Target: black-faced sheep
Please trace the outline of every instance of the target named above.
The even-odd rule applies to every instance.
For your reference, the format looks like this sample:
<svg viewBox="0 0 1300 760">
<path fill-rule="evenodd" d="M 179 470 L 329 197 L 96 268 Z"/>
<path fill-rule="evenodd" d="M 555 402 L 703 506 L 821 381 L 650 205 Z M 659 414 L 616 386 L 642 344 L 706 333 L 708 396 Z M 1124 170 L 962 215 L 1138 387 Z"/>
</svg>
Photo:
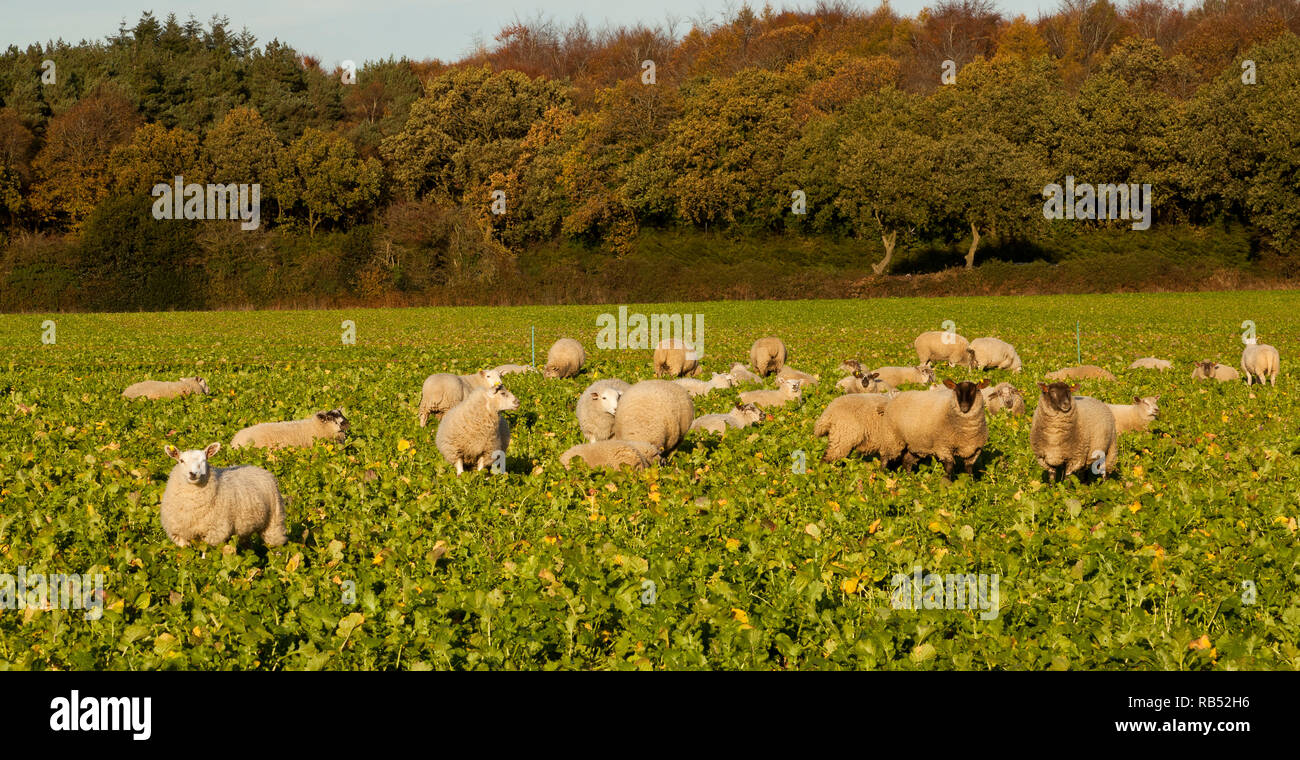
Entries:
<svg viewBox="0 0 1300 760">
<path fill-rule="evenodd" d="M 895 434 L 893 449 L 881 452 L 882 459 L 895 462 L 901 454 L 903 467 L 910 471 L 920 459 L 931 455 L 943 464 L 946 477 L 952 479 L 958 459 L 962 459 L 967 475 L 973 475 L 973 469 L 988 438 L 984 400 L 981 390 L 988 385 L 988 381 L 956 383 L 950 379 L 945 379 L 945 389 L 903 392 L 893 398 L 885 408 L 885 418 Z"/>
<path fill-rule="evenodd" d="M 1088 397 L 1074 397 L 1073 393 L 1079 386 L 1054 381 L 1050 385 L 1039 383 L 1042 395 L 1033 415 L 1030 434 L 1031 447 L 1040 466 L 1049 473 L 1049 480 L 1055 481 L 1081 472 L 1081 478 L 1109 473 L 1116 464 L 1118 436 L 1113 413 L 1105 403 Z"/>
</svg>

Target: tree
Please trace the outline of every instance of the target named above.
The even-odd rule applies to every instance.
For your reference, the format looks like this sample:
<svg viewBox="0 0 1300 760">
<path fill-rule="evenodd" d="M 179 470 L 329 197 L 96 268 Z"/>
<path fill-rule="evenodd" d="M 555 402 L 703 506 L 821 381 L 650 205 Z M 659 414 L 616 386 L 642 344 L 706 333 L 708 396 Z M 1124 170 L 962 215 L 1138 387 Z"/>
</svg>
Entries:
<svg viewBox="0 0 1300 760">
<path fill-rule="evenodd" d="M 274 193 L 279 202 L 282 215 L 304 219 L 311 236 L 322 222 L 341 223 L 368 213 L 379 196 L 383 174 L 382 165 L 375 159 L 360 160 L 350 142 L 340 136 L 309 127 L 304 134 L 279 153 L 273 183 Z"/>
<path fill-rule="evenodd" d="M 31 199 L 33 209 L 43 221 L 79 223 L 108 192 L 108 161 L 112 149 L 130 138 L 138 120 L 129 102 L 120 95 L 105 90 L 81 100 L 71 108 L 51 120 L 44 145 L 33 162 L 36 180 Z"/>
<path fill-rule="evenodd" d="M 12 224 L 24 207 L 23 194 L 31 180 L 31 161 L 33 150 L 34 136 L 22 123 L 16 111 L 4 107 L 0 112 L 0 212 L 4 212 Z"/>
<path fill-rule="evenodd" d="M 147 124 L 136 130 L 130 142 L 113 149 L 109 159 L 110 191 L 125 194 L 148 194 L 157 183 L 171 184 L 175 176 L 182 176 L 187 184 L 192 182 L 205 183 L 209 173 L 201 158 L 198 136 L 180 128 L 168 129 L 159 124 Z"/>
<path fill-rule="evenodd" d="M 1026 150 L 989 131 L 964 131 L 947 137 L 943 142 L 941 157 L 944 211 L 949 219 L 969 227 L 973 239 L 965 259 L 965 268 L 973 268 L 982 233 L 1009 231 L 1023 227 L 1041 207 L 1041 190 L 1044 185 L 1043 172 L 1036 167 Z"/>
</svg>

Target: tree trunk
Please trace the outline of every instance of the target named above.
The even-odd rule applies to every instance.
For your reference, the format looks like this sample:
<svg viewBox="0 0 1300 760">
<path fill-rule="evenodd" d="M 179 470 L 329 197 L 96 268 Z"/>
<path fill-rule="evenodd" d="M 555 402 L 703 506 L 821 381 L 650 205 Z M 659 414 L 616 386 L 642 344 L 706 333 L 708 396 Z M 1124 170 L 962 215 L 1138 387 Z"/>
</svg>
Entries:
<svg viewBox="0 0 1300 760">
<path fill-rule="evenodd" d="M 881 237 L 885 250 L 885 256 L 881 262 L 872 265 L 873 272 L 877 275 L 883 274 L 887 269 L 891 261 L 894 251 L 897 238 L 897 229 L 888 233 L 882 233 Z"/>
<path fill-rule="evenodd" d="M 978 228 L 975 223 L 971 222 L 971 228 L 973 236 L 972 242 L 965 259 L 965 267 L 969 269 L 973 267 L 977 249 L 981 238 Z"/>
</svg>

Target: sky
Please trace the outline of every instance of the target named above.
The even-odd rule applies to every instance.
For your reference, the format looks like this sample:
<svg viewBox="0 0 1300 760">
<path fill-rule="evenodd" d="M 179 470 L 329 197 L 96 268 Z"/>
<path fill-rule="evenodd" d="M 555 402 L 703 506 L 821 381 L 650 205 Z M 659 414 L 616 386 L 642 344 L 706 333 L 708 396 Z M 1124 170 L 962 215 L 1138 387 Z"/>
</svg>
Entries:
<svg viewBox="0 0 1300 760">
<path fill-rule="evenodd" d="M 55 11 L 40 2 L 7 2 L 0 24 L 0 49 L 62 39 L 74 44 L 83 40 L 100 40 L 116 32 L 123 19 L 132 27 L 144 10 L 151 10 L 159 20 L 174 12 L 182 22 L 192 15 L 204 23 L 215 13 L 228 17 L 234 32 L 247 27 L 262 45 L 275 37 L 322 62 L 327 68 L 347 60 L 358 62 L 394 58 L 454 60 L 473 49 L 477 41 L 490 42 L 499 28 L 516 19 L 533 19 L 540 14 L 565 24 L 583 17 L 591 27 L 637 23 L 661 25 L 669 14 L 678 20 L 678 35 L 689 29 L 691 19 L 704 18 L 717 21 L 741 6 L 740 0 L 318 0 L 296 2 L 268 0 L 226 0 L 204 3 L 169 0 L 60 0 Z M 1026 15 L 1031 19 L 1058 6 L 1057 0 L 993 0 L 1004 16 Z M 898 14 L 912 15 L 933 0 L 892 0 L 891 5 Z M 774 8 L 812 8 L 816 0 L 769 0 Z M 875 8 L 880 0 L 850 0 L 860 7 Z M 760 9 L 766 0 L 751 0 L 751 7 Z"/>
</svg>

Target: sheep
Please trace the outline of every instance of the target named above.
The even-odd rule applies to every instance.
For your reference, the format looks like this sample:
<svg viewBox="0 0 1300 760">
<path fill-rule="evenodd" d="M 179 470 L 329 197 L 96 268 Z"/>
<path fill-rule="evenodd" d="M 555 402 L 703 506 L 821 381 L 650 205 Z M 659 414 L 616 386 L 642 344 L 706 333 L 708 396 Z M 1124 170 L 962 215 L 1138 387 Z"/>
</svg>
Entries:
<svg viewBox="0 0 1300 760">
<path fill-rule="evenodd" d="M 892 463 L 901 456 L 904 468 L 911 471 L 919 459 L 932 455 L 943 464 L 946 478 L 952 480 L 958 457 L 962 460 L 967 474 L 973 476 L 974 467 L 988 439 L 984 398 L 980 391 L 988 385 L 988 379 L 976 383 L 965 381 L 958 383 L 946 378 L 943 382 L 946 389 L 902 392 L 885 406 L 885 420 L 894 433 L 893 439 L 880 444 L 881 459 Z"/>
<path fill-rule="evenodd" d="M 704 381 L 692 378 L 679 378 L 672 381 L 686 389 L 691 396 L 696 397 L 705 395 L 713 390 L 731 388 L 735 386 L 735 379 L 728 373 L 713 373 L 710 381 Z"/>
<path fill-rule="evenodd" d="M 503 376 L 513 374 L 532 373 L 537 371 L 532 365 L 508 364 L 503 364 L 494 368 L 499 376 Z"/>
<path fill-rule="evenodd" d="M 858 371 L 864 370 L 861 362 L 855 359 L 846 359 L 837 367 L 837 371 L 845 373 L 850 375 Z"/>
<path fill-rule="evenodd" d="M 905 383 L 924 384 L 935 382 L 935 376 L 932 368 L 926 365 L 912 367 L 881 367 L 871 371 L 882 381 L 893 388 Z"/>
<path fill-rule="evenodd" d="M 803 385 L 807 386 L 816 385 L 819 379 L 819 375 L 815 375 L 800 371 L 784 364 L 777 372 L 777 377 L 782 378 L 799 380 Z"/>
<path fill-rule="evenodd" d="M 740 429 L 759 422 L 764 415 L 757 405 L 741 403 L 733 407 L 731 411 L 725 414 L 715 414 L 703 415 L 697 418 L 692 422 L 690 430 L 703 430 L 715 433 L 724 434 L 728 428 Z"/>
<path fill-rule="evenodd" d="M 340 443 L 345 440 L 351 426 L 340 408 L 319 412 L 302 420 L 262 423 L 247 427 L 237 432 L 231 441 L 231 449 L 250 446 L 261 448 L 311 446 L 320 438 Z"/>
<path fill-rule="evenodd" d="M 971 341 L 970 348 L 974 357 L 974 364 L 976 369 L 1002 369 L 1018 372 L 1022 372 L 1022 363 L 1014 346 L 997 338 L 989 337 L 981 337 Z"/>
<path fill-rule="evenodd" d="M 582 460 L 592 469 L 602 467 L 612 469 L 627 467 L 634 469 L 643 469 L 659 462 L 660 453 L 657 447 L 649 443 L 638 441 L 614 440 L 602 440 L 573 446 L 560 455 L 560 463 L 569 470 L 571 461 L 575 458 Z"/>
<path fill-rule="evenodd" d="M 740 394 L 741 403 L 752 403 L 761 408 L 776 407 L 782 406 L 790 402 L 801 398 L 801 384 L 799 380 L 777 378 L 778 390 L 761 390 L 747 391 Z"/>
<path fill-rule="evenodd" d="M 986 388 L 981 391 L 985 398 L 986 409 L 990 415 L 1006 410 L 1009 414 L 1017 416 L 1025 414 L 1026 406 L 1023 396 L 1019 390 L 1009 383 L 1003 382 L 995 386 Z"/>
<path fill-rule="evenodd" d="M 1091 473 L 1104 476 L 1111 471 L 1117 460 L 1117 435 L 1115 417 L 1107 405 L 1095 399 L 1071 396 L 1080 387 L 1077 383 L 1072 386 L 1062 382 L 1038 383 L 1042 395 L 1032 418 L 1030 437 L 1031 447 L 1040 466 L 1049 473 L 1049 480 L 1054 481 L 1082 472 L 1086 478 Z M 1103 467 L 1100 471 L 1093 469 L 1099 465 Z"/>
<path fill-rule="evenodd" d="M 499 413 L 503 411 L 511 411 L 519 408 L 519 400 L 502 385 L 485 389 L 476 389 L 463 401 L 447 412 L 436 433 L 435 445 L 444 458 L 455 466 L 457 475 L 463 474 L 466 464 L 474 463 L 476 471 L 484 469 L 498 454 L 503 457 L 510 440 L 509 423 Z"/>
<path fill-rule="evenodd" d="M 1153 369 L 1163 371 L 1172 368 L 1172 361 L 1161 359 L 1154 357 L 1137 358 L 1127 369 Z"/>
<path fill-rule="evenodd" d="M 932 365 L 937 361 L 947 361 L 950 366 L 959 366 L 974 368 L 975 359 L 968 340 L 959 334 L 942 331 L 928 331 L 923 333 L 913 341 L 921 364 Z"/>
<path fill-rule="evenodd" d="M 1196 362 L 1192 375 L 1192 379 L 1213 379 L 1222 382 L 1240 380 L 1240 375 L 1234 368 L 1211 361 Z"/>
<path fill-rule="evenodd" d="M 744 383 L 762 383 L 762 378 L 755 374 L 742 364 L 736 361 L 726 373 L 731 375 L 737 384 Z"/>
<path fill-rule="evenodd" d="M 548 351 L 547 361 L 543 371 L 543 376 L 547 378 L 567 378 L 576 375 L 580 370 L 585 362 L 586 357 L 584 349 L 578 341 L 568 338 L 563 338 L 556 341 Z"/>
<path fill-rule="evenodd" d="M 873 372 L 864 375 L 862 370 L 857 370 L 852 374 L 838 381 L 836 385 L 842 392 L 847 394 L 870 393 L 882 393 L 893 391 L 893 387 L 879 379 L 877 373 Z"/>
<path fill-rule="evenodd" d="M 421 427 L 426 426 L 430 415 L 440 418 L 449 410 L 462 401 L 475 389 L 495 387 L 501 385 L 501 376 L 494 368 L 466 375 L 439 373 L 428 376 L 423 383 L 418 413 Z"/>
<path fill-rule="evenodd" d="M 144 381 L 135 383 L 126 388 L 122 394 L 122 398 L 126 399 L 145 398 L 152 400 L 167 399 L 181 397 L 193 394 L 208 395 L 210 391 L 206 381 L 199 377 L 185 377 L 176 382 L 160 381 Z"/>
<path fill-rule="evenodd" d="M 631 387 L 629 383 L 617 378 L 610 378 L 596 381 L 587 387 L 579 397 L 576 407 L 576 414 L 581 432 L 586 442 L 593 442 L 609 439 L 612 435 L 614 417 L 621 394 Z"/>
<path fill-rule="evenodd" d="M 1115 376 L 1106 369 L 1093 365 L 1084 365 L 1073 367 L 1067 367 L 1047 374 L 1045 378 L 1055 381 L 1091 379 L 1116 380 Z"/>
<path fill-rule="evenodd" d="M 1146 397 L 1140 397 L 1134 396 L 1135 403 L 1130 405 L 1107 404 L 1115 420 L 1116 435 L 1132 431 L 1145 431 L 1150 423 L 1157 418 L 1159 411 L 1158 400 L 1160 396 Z"/>
<path fill-rule="evenodd" d="M 1255 339 L 1251 338 L 1243 351 L 1241 359 L 1241 367 L 1248 385 L 1252 385 L 1256 381 L 1263 383 L 1267 382 L 1271 385 L 1276 385 L 1276 378 L 1280 368 L 1280 355 L 1276 348 L 1267 344 L 1255 344 Z"/>
<path fill-rule="evenodd" d="M 765 377 L 775 372 L 779 372 L 785 363 L 787 355 L 786 347 L 780 339 L 775 337 L 765 337 L 758 340 L 750 347 L 750 361 L 759 376 Z"/>
<path fill-rule="evenodd" d="M 684 388 L 672 382 L 661 380 L 645 380 L 635 384 L 622 394 L 615 415 L 612 438 L 621 440 L 646 442 L 657 446 L 661 452 L 670 452 L 680 444 L 694 419 L 694 404 L 691 396 Z"/>
<path fill-rule="evenodd" d="M 660 341 L 654 351 L 652 362 L 655 376 L 681 377 L 687 375 L 693 376 L 698 375 L 700 368 L 698 361 L 698 354 L 694 347 L 688 345 L 678 338 L 668 338 Z"/>
<path fill-rule="evenodd" d="M 861 393 L 838 397 L 831 401 L 815 423 L 814 434 L 828 437 L 828 447 L 821 461 L 831 462 L 845 457 L 854 450 L 866 456 L 901 450 L 902 444 L 897 439 L 896 433 L 886 420 L 885 410 L 892 397 L 886 394 Z"/>
<path fill-rule="evenodd" d="M 196 540 L 212 546 L 223 543 L 233 535 L 242 538 L 259 533 L 266 546 L 280 546 L 286 543 L 284 502 L 273 474 L 262 468 L 251 466 L 210 468 L 207 461 L 222 448 L 218 441 L 201 450 L 180 451 L 168 443 L 163 449 L 176 462 L 169 475 L 160 503 L 160 520 L 165 533 L 176 546 L 185 547 Z"/>
</svg>

